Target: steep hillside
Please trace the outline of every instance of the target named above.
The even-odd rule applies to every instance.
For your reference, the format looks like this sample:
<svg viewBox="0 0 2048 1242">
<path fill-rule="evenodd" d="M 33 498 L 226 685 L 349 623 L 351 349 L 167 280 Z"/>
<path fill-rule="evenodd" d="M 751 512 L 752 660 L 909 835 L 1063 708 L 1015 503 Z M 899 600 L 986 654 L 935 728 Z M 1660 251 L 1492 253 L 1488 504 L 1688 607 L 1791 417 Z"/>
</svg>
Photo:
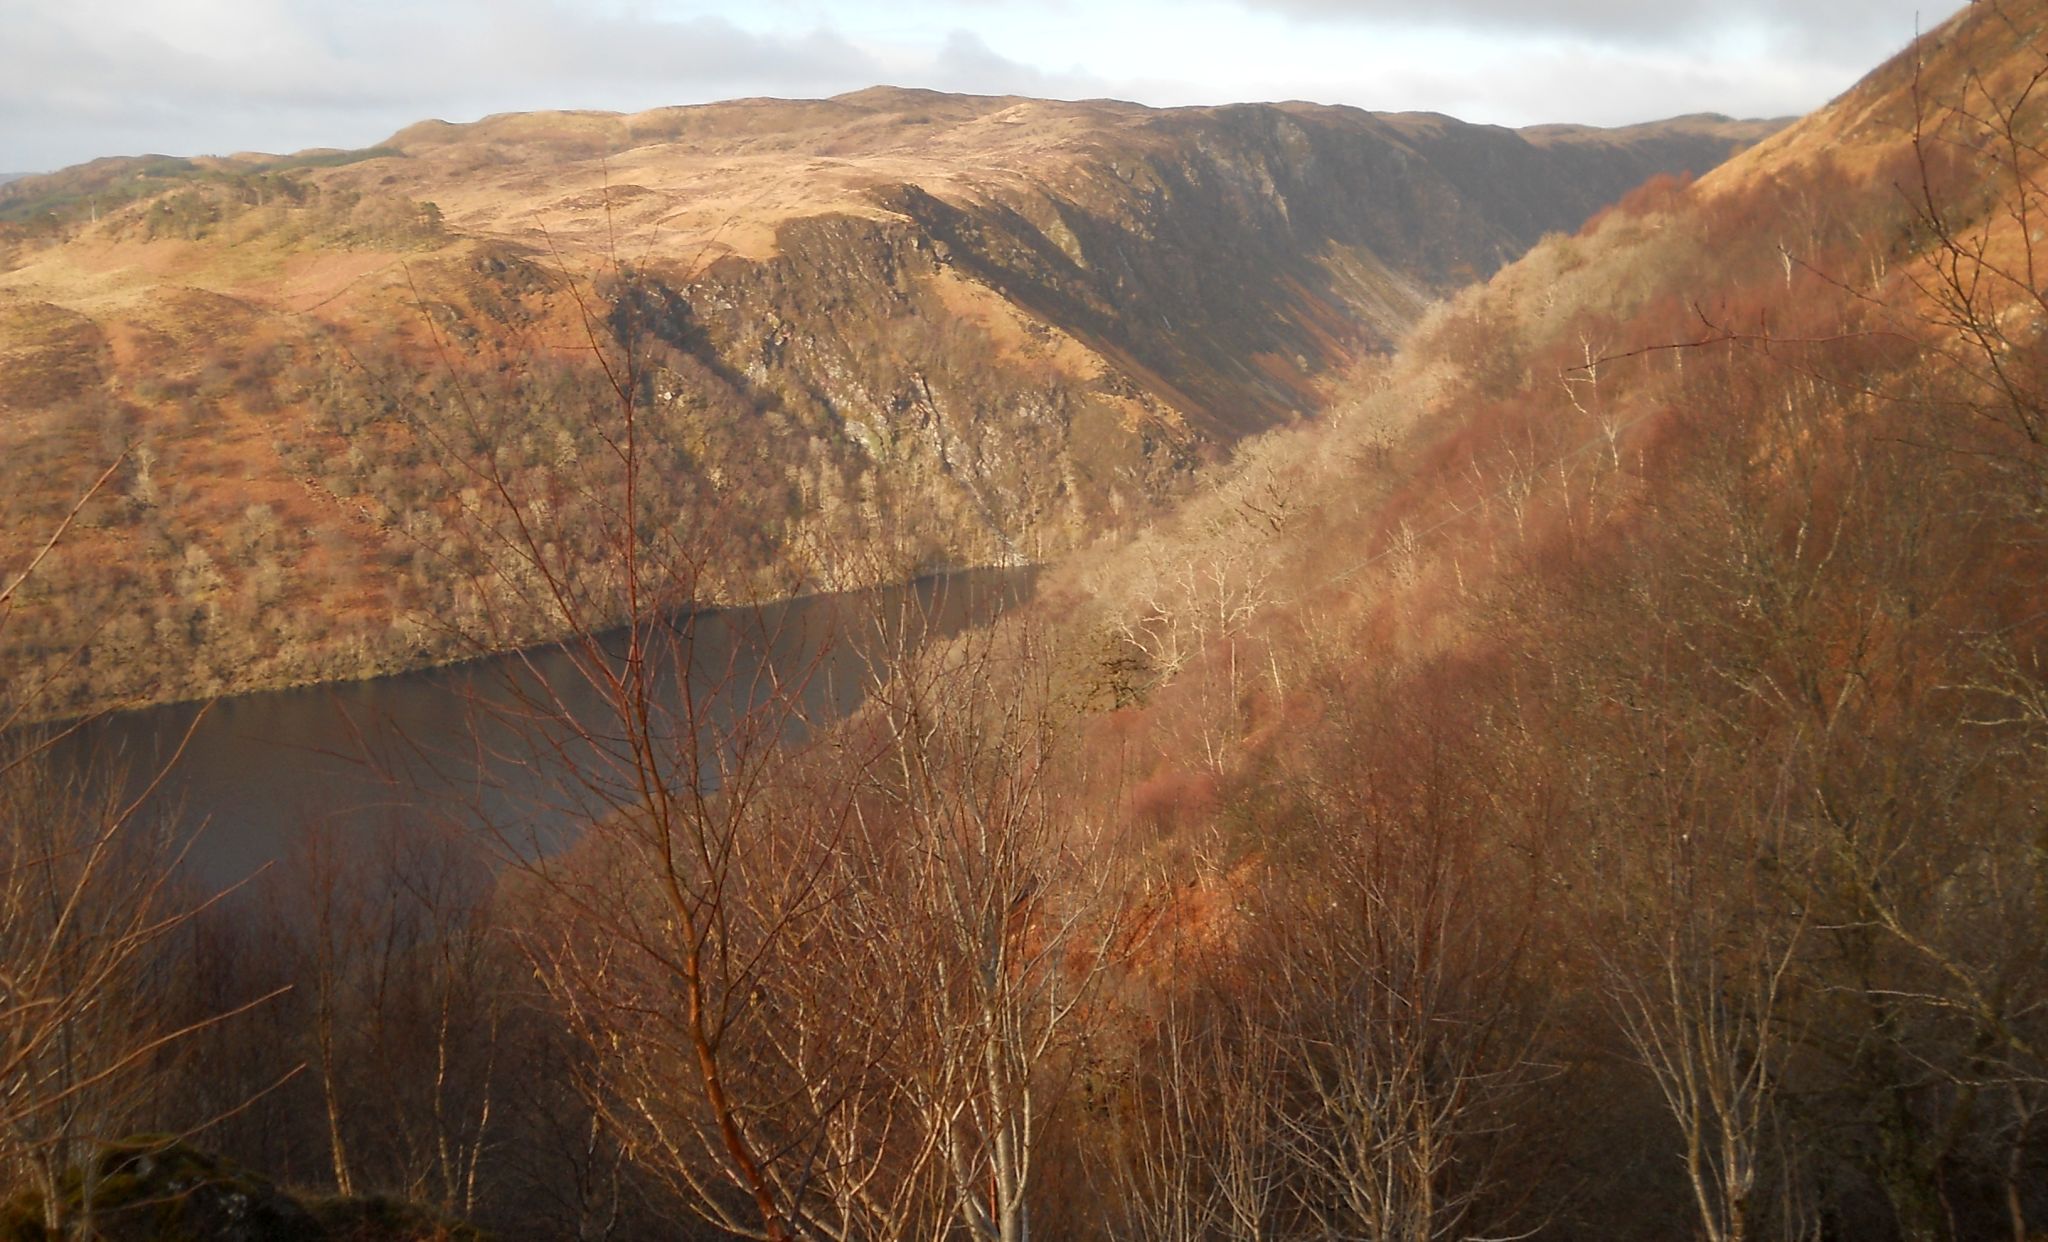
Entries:
<svg viewBox="0 0 2048 1242">
<path fill-rule="evenodd" d="M 74 266 L 73 301 L 12 302 L 10 392 L 116 390 L 141 359 L 245 351 L 168 377 L 147 444 L 54 576 L 99 626 L 95 661 L 134 636 L 217 660 L 250 620 L 341 600 L 363 663 L 466 633 L 515 642 L 560 611 L 587 623 L 559 680 L 533 660 L 466 734 L 453 709 L 371 770 L 396 775 L 472 744 L 543 779 L 530 813 L 494 808 L 504 880 L 414 817 L 308 845 L 186 934 L 147 867 L 67 888 L 66 870 L 179 844 L 150 821 L 117 838 L 27 758 L 0 765 L 15 854 L 13 958 L 89 962 L 102 941 L 147 949 L 131 969 L 14 971 L 89 1023 L 28 1025 L 34 1064 L 106 1065 L 85 1118 L 143 1112 L 171 1133 L 202 1120 L 235 1165 L 433 1193 L 508 1236 L 673 1236 L 694 1211 L 720 1235 L 1276 1242 L 1514 1237 L 1539 1242 L 2040 1242 L 2048 1215 L 2048 0 L 1977 0 L 1834 103 L 1697 179 L 1662 175 L 1425 310 L 1390 354 L 1338 335 L 1245 378 L 1186 340 L 1316 342 L 1324 304 L 1363 317 L 1382 278 L 1452 285 L 1509 217 L 1459 209 L 1458 179 L 1633 146 L 1571 130 L 1465 134 L 1439 119 L 1256 109 L 1164 115 L 1078 104 L 925 168 L 863 127 L 903 97 L 664 114 L 663 125 L 716 124 L 704 219 L 686 229 L 609 117 L 493 120 L 481 145 L 433 126 L 308 171 L 107 164 L 37 190 L 79 236 L 56 246 L 23 233 L 12 280 Z M 824 729 L 811 706 L 845 682 L 710 658 L 706 692 L 670 694 L 675 662 L 747 646 L 661 623 L 668 564 L 736 593 L 1080 540 L 999 623 L 934 642 L 862 642 L 885 676 Z M 341 531 L 289 492 L 224 521 L 232 564 L 165 532 L 268 478 L 235 445 L 266 444 L 308 497 L 361 515 Z M 1435 190 L 1340 211 L 1301 194 L 1384 158 Z M 552 159 L 589 177 L 525 222 L 490 215 L 521 167 Z M 1273 119 L 1380 136 L 1243 171 Z M 7 417 L 125 444 L 143 415 L 29 403 Z M 221 1007 L 228 982 L 283 991 L 255 1022 L 202 1022 L 176 1057 L 151 1033 Z M 1333 275 L 1414 209 L 1447 221 L 1355 285 Z M 929 99 L 932 149 L 1017 105 Z M 67 1105 L 77 1074 L 17 1075 L 19 1114 Z M 1212 295 L 1210 271 L 1147 267 L 1135 238 L 1244 282 L 1237 304 Z M 178 559 L 169 579 L 119 579 L 126 540 Z M 574 846 L 518 866 L 537 820 L 581 832 Z M 252 292 L 281 273 L 307 284 L 290 317 Z M 287 201 L 208 215 L 222 184 Z M 1303 376 L 1318 416 L 1266 427 Z M 1272 271 L 1211 250 L 1221 238 L 1297 265 Z M 432 203 L 395 180 L 446 160 Z M 395 614 L 424 628 L 389 649 L 376 627 Z M 600 632 L 621 596 L 647 625 Z M 124 612 L 174 588 L 189 611 Z M 798 148 L 811 179 L 766 175 Z M 200 238 L 143 240 L 157 217 Z"/>
<path fill-rule="evenodd" d="M 1288 1029 L 1301 979 L 1339 978 L 1433 1015 L 1427 1037 L 1362 1036 L 1354 1073 L 1384 1091 L 1408 1090 L 1405 1055 L 1456 1067 L 1378 1150 L 1450 1152 L 1423 1192 L 1483 1215 L 1455 1221 L 1457 1233 L 1646 1239 L 1677 1236 L 1940 1240 L 2036 1237 L 2048 1221 L 2042 1108 L 2048 1104 L 2048 886 L 2040 824 L 2048 780 L 2048 309 L 2042 290 L 2048 3 L 1975 4 L 1830 106 L 1700 179 L 1651 184 L 1572 238 L 1555 238 L 1438 311 L 1318 423 L 1249 444 L 1214 493 L 1047 590 L 1050 609 L 1094 627 L 1074 667 L 1107 715 L 1102 748 L 1131 765 L 1134 815 L 1187 885 L 1174 916 L 1226 945 L 1208 978 L 1225 1029 Z M 1331 1080 L 1317 1053 L 1276 1072 L 1257 1041 L 1222 1054 L 1216 1082 Z M 1234 1148 L 1159 1176 L 1172 1186 L 1225 1184 Z M 1162 1023 L 1163 1047 L 1210 1038 L 1207 1025 Z M 1320 1152 L 1266 1174 L 1316 1184 Z M 1310 958 L 1326 935 L 1354 947 L 1350 958 Z M 1292 1117 L 1281 1087 L 1260 1116 Z M 1324 917 L 1309 909 L 1342 876 Z"/>
<path fill-rule="evenodd" d="M 449 529 L 476 509 L 479 453 L 538 495 L 601 449 L 592 413 L 619 399 L 592 361 L 594 344 L 636 370 L 669 525 L 719 549 L 704 588 L 720 599 L 860 584 L 944 565 L 1033 561 L 1145 512 L 1241 437 L 1317 410 L 1332 376 L 1390 343 L 1433 298 L 1494 270 L 1549 231 L 1568 229 L 1651 172 L 1706 168 L 1774 126 L 1697 118 L 1620 132 L 1551 128 L 1529 137 L 1448 120 L 1286 104 L 1177 111 L 879 90 L 822 102 L 753 101 L 637 114 L 535 114 L 413 126 L 375 149 L 268 157 L 104 160 L 0 189 L 0 444 L 10 479 L 0 563 L 16 564 L 108 462 L 123 461 L 6 632 L 10 663 L 65 707 L 346 676 L 435 660 L 462 649 L 452 630 L 490 613 L 503 642 L 547 637 L 559 624 L 505 599 Z"/>
</svg>

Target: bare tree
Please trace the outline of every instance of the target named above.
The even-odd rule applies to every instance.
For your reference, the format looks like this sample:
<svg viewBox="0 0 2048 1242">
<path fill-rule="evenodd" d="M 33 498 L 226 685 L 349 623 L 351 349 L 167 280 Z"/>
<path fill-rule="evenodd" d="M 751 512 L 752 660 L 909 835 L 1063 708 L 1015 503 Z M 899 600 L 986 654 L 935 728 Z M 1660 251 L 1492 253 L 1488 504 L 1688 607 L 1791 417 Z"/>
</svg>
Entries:
<svg viewBox="0 0 2048 1242">
<path fill-rule="evenodd" d="M 1696 823 L 1672 828 L 1665 880 L 1651 893 L 1650 906 L 1631 917 L 1639 958 L 1609 964 L 1615 1003 L 1629 1045 L 1653 1079 L 1680 1136 L 1684 1170 L 1707 1242 L 1740 1242 L 1758 1235 L 1760 1222 L 1796 1217 L 1796 1188 L 1781 1184 L 1779 1211 L 1760 1199 L 1770 1175 L 1781 1165 L 1776 1094 L 1795 1038 L 1787 997 L 1801 943 L 1803 915 L 1772 909 L 1768 900 L 1758 900 L 1754 860 L 1767 848 L 1716 824 Z"/>
<path fill-rule="evenodd" d="M 1279 904 L 1268 917 L 1291 926 L 1268 930 L 1288 947 L 1271 971 L 1284 1059 L 1295 1085 L 1282 1120 L 1291 1161 L 1300 1169 L 1300 1207 L 1318 1231 L 1417 1242 L 1466 1236 L 1511 1196 L 1498 1178 L 1509 1102 L 1545 1075 L 1530 1042 L 1533 1032 L 1513 985 L 1517 946 L 1497 941 L 1470 916 L 1470 878 L 1455 858 L 1425 844 L 1418 853 L 1381 854 L 1377 844 L 1339 870 L 1340 888 L 1299 881 L 1298 893 L 1316 901 Z"/>
<path fill-rule="evenodd" d="M 899 1071 L 945 1174 L 945 1199 L 959 1226 L 980 1239 L 1021 1242 L 1031 1236 L 1031 1202 L 1049 1128 L 1066 1084 L 1085 1056 L 1099 985 L 1112 962 L 1118 938 L 1102 819 L 1068 794 L 1059 774 L 1067 735 L 1037 636 L 1025 629 L 972 635 L 918 656 L 887 661 L 888 679 L 872 686 L 872 710 L 887 743 L 860 808 L 859 846 L 878 863 L 872 896 L 889 911 L 891 964 L 921 985 L 912 1002 L 909 1057 Z"/>
<path fill-rule="evenodd" d="M 192 899 L 179 870 L 192 838 L 142 811 L 144 800 L 115 792 L 121 783 L 62 772 L 30 742 L 17 744 L 0 763 L 0 1168 L 36 1189 L 46 1228 L 90 1228 L 95 1192 L 93 1154 L 145 1113 L 156 1056 L 179 1041 L 275 997 L 275 993 L 196 1020 L 176 1020 L 161 983 L 164 961 L 180 931 L 217 901 Z M 75 1206 L 63 1192 L 63 1178 L 75 1170 L 83 1178 Z"/>
<path fill-rule="evenodd" d="M 1300 1194 L 1300 1170 L 1290 1159 L 1285 1137 L 1282 1045 L 1263 1007 L 1247 1003 L 1244 972 L 1213 954 L 1171 945 L 1164 948 L 1169 983 L 1164 1012 L 1136 1067 L 1138 1078 L 1112 1177 L 1115 1210 L 1129 1236 L 1161 1242 L 1214 1239 L 1230 1242 L 1264 1242 L 1288 1236 L 1286 1207 Z"/>
<path fill-rule="evenodd" d="M 509 899 L 536 913 L 518 931 L 531 966 L 587 1055 L 578 1083 L 631 1160 L 719 1229 L 765 1239 L 866 1236 L 871 1213 L 889 1210 L 872 1170 L 876 1148 L 850 1141 L 873 1118 L 860 1069 L 876 1056 L 874 1029 L 827 1011 L 806 957 L 838 932 L 833 920 L 856 787 L 836 765 L 862 762 L 844 748 L 827 755 L 808 725 L 832 691 L 818 679 L 830 641 L 782 627 L 791 612 L 730 610 L 712 627 L 705 611 L 726 545 L 718 506 L 680 507 L 648 478 L 653 454 L 644 422 L 653 386 L 641 337 L 649 313 L 623 269 L 606 300 L 571 283 L 591 358 L 613 399 L 592 429 L 604 451 L 567 460 L 538 494 L 498 461 L 482 402 L 456 385 L 467 440 L 442 444 L 463 487 L 471 599 L 481 608 L 477 650 L 503 649 L 507 636 L 541 630 L 570 635 L 554 649 L 513 656 L 507 675 L 473 694 L 475 744 L 535 778 L 513 813 L 485 813 L 517 875 Z"/>
<path fill-rule="evenodd" d="M 179 933 L 221 899 L 193 897 L 181 868 L 196 835 L 153 806 L 190 735 L 189 728 L 165 762 L 134 783 L 121 771 L 60 763 L 51 753 L 51 739 L 79 729 L 36 732 L 23 726 L 39 716 L 39 685 L 0 684 L 0 1171 L 35 1190 L 46 1229 L 92 1231 L 99 1149 L 145 1111 L 154 1059 L 179 1041 L 275 998 L 275 993 L 193 1019 L 176 1017 L 164 990 L 162 969 Z M 0 627 L 4 627 L 18 593 L 121 464 L 118 460 L 83 495 L 30 560 L 0 586 Z M 75 1205 L 64 1193 L 64 1178 L 75 1170 L 80 1179 Z"/>
<path fill-rule="evenodd" d="M 500 1057 L 515 984 L 509 944 L 499 935 L 489 875 L 475 845 L 429 825 L 391 825 L 357 831 L 330 824 L 303 824 L 283 870 L 269 891 L 274 907 L 265 925 L 271 943 L 286 947 L 303 990 L 298 1019 L 319 1093 L 326 1162 L 335 1189 L 345 1197 L 374 1189 L 395 1191 L 467 1217 L 477 1211 L 479 1171 L 497 1113 Z"/>
<path fill-rule="evenodd" d="M 2048 48 L 2036 26 L 2004 0 L 1986 0 L 1976 27 L 2006 45 L 1999 64 L 1949 64 L 1946 75 L 1936 75 L 1917 47 L 1912 87 L 1911 178 L 1902 187 L 1922 246 L 1905 277 L 1918 299 L 1906 310 L 1930 329 L 1928 347 L 1953 389 L 1953 406 L 1969 420 L 1935 433 L 1941 443 L 2007 466 L 2037 521 L 2048 504 L 2048 372 L 2044 372 L 2040 345 L 2048 323 L 2048 275 L 2041 252 L 2041 225 L 2048 220 L 2048 153 L 2039 136 L 2043 111 L 2048 108 Z"/>
</svg>

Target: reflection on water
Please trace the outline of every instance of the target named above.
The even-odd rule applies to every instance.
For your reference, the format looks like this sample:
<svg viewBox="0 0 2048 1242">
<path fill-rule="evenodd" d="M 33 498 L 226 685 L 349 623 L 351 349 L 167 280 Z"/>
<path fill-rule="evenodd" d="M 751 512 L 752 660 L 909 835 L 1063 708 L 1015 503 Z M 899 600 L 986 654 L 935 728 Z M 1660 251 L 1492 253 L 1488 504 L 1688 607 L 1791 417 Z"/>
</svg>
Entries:
<svg viewBox="0 0 2048 1242">
<path fill-rule="evenodd" d="M 579 810 L 567 774 L 590 761 L 589 742 L 516 726 L 520 696 L 544 691 L 597 731 L 608 716 L 600 697 L 564 651 L 544 650 L 372 681 L 234 697 L 206 707 L 182 704 L 105 717 L 64 740 L 57 753 L 62 764 L 120 764 L 138 787 L 184 739 L 183 753 L 156 797 L 190 823 L 204 823 L 193 861 L 202 882 L 226 884 L 287 853 L 295 837 L 314 824 L 345 831 L 451 821 L 509 831 L 525 840 L 558 841 Z M 699 614 L 687 625 L 691 686 L 719 720 L 730 720 L 769 685 L 799 683 L 811 719 L 842 713 L 857 703 L 878 651 L 948 635 L 992 618 L 1029 594 L 1034 574 L 1022 571 L 965 571 L 894 589 L 807 598 L 764 607 Z"/>
</svg>

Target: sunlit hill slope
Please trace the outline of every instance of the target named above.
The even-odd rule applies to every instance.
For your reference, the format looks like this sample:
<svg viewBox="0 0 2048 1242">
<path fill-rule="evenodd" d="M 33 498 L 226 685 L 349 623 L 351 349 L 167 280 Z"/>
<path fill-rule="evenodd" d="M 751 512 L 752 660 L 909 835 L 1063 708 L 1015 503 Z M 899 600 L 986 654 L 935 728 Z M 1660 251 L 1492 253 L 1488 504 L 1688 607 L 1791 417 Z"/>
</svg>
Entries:
<svg viewBox="0 0 2048 1242">
<path fill-rule="evenodd" d="M 1385 1140 L 1454 1153 L 1412 1192 L 1476 1211 L 1457 1226 L 1478 1236 L 1954 1238 L 2032 1237 L 2047 1214 L 2037 1108 L 2048 1073 L 2048 891 L 2039 835 L 2048 761 L 2048 310 L 2042 292 L 2048 5 L 1975 4 L 1832 104 L 1697 180 L 1654 183 L 1570 237 L 1555 237 L 1428 317 L 1390 361 L 1347 389 L 1326 420 L 1248 445 L 1224 481 L 1115 555 L 1069 567 L 1050 604 L 1090 634 L 1075 665 L 1106 709 L 1101 741 L 1144 773 L 1132 804 L 1184 886 L 1161 900 L 1161 921 L 1208 954 L 1216 996 L 1188 1030 L 1293 1030 L 1306 1018 L 1280 976 L 1308 954 L 1361 989 L 1315 1014 L 1344 1030 L 1363 1081 L 1388 1084 L 1417 1056 L 1444 1075 L 1412 1087 L 1428 1120 Z M 1383 986 L 1397 1015 L 1362 1025 L 1350 1014 Z M 1334 1072 L 1304 1050 L 1303 1082 Z"/>
<path fill-rule="evenodd" d="M 888 580 L 941 566 L 1035 561 L 1143 514 L 1241 437 L 1319 410 L 1333 375 L 1388 346 L 1433 298 L 1482 276 L 1656 172 L 1706 169 L 1775 126 L 1700 117 L 1616 132 L 1554 127 L 1522 134 L 1436 118 L 1289 105 L 1171 111 L 880 90 L 821 102 L 755 101 L 636 114 L 536 114 L 414 126 L 369 150 L 189 160 L 105 160 L 0 189 L 0 450 L 9 462 L 5 555 L 16 560 L 117 457 L 121 463 L 5 633 L 9 657 L 65 708 L 361 674 L 445 658 L 461 649 L 449 628 L 489 611 L 496 587 L 450 536 L 477 452 L 533 478 L 594 452 L 588 411 L 615 399 L 592 362 L 593 342 L 640 356 L 670 518 L 679 529 L 718 532 L 707 590 L 731 599 Z M 549 636 L 547 617 L 522 615 L 504 641 Z"/>
</svg>

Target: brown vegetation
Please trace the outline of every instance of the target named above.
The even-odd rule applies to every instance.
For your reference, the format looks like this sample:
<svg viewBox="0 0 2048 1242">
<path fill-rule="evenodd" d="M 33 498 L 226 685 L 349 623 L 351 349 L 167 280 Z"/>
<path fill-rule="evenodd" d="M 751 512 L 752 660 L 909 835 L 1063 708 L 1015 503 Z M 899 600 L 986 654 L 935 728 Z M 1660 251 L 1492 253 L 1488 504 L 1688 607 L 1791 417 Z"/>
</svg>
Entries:
<svg viewBox="0 0 2048 1242">
<path fill-rule="evenodd" d="M 1329 374 L 1408 327 L 1428 296 L 1485 273 L 1655 168 L 1708 166 L 1771 127 L 1731 123 L 1614 135 L 1579 130 L 1532 144 L 1504 131 L 1327 109 L 1239 108 L 1182 112 L 879 92 L 816 104 L 738 104 L 619 116 L 539 115 L 409 130 L 383 148 L 289 159 L 103 161 L 0 190 L 0 444 L 9 466 L 5 532 L 44 530 L 99 466 L 125 451 L 127 466 L 32 585 L 6 638 L 6 664 L 47 681 L 50 713 L 367 675 L 465 655 L 442 622 L 498 613 L 508 641 L 560 636 L 559 619 L 504 610 L 518 591 L 452 559 L 467 484 L 448 479 L 449 458 L 482 447 L 532 478 L 590 460 L 590 410 L 609 398 L 591 358 L 577 291 L 606 303 L 602 339 L 645 354 L 649 430 L 667 457 L 651 474 L 682 521 L 722 510 L 732 556 L 697 583 L 707 601 L 858 587 L 947 566 L 1034 563 L 1139 520 L 1238 437 L 1316 409 Z M 558 523 L 588 550 L 594 532 Z"/>
<path fill-rule="evenodd" d="M 196 1033 L 254 1081 L 309 1067 L 213 1132 L 238 1156 L 342 1189 L 399 1188 L 527 1236 L 672 1236 L 684 1212 L 718 1235 L 767 1238 L 1667 1238 L 2028 1242 L 2048 1225 L 2048 874 L 2040 811 L 2048 761 L 2040 584 L 2048 578 L 2048 313 L 2036 278 L 2048 54 L 2043 0 L 1986 0 L 1789 135 L 1692 184 L 1664 183 L 1433 314 L 1395 360 L 1363 370 L 1336 418 L 1257 441 L 1175 517 L 1054 575 L 1038 608 L 994 630 L 919 648 L 878 624 L 861 701 L 830 721 L 807 678 L 699 662 L 688 604 L 755 518 L 743 504 L 682 505 L 668 484 L 675 438 L 658 384 L 677 342 L 587 329 L 606 382 L 564 399 L 574 452 L 529 456 L 497 417 L 505 391 L 454 384 L 421 435 L 471 480 L 441 529 L 470 601 L 450 622 L 485 647 L 549 626 L 570 635 L 565 676 L 521 666 L 476 712 L 561 779 L 554 801 L 582 810 L 578 841 L 536 852 L 518 815 L 500 824 L 497 884 L 415 836 L 345 859 L 312 837 L 274 933 L 240 913 L 197 921 L 247 973 L 299 980 L 288 1002 Z M 166 1111 L 222 1088 L 204 1067 L 167 1065 L 157 1081 Z"/>
</svg>

